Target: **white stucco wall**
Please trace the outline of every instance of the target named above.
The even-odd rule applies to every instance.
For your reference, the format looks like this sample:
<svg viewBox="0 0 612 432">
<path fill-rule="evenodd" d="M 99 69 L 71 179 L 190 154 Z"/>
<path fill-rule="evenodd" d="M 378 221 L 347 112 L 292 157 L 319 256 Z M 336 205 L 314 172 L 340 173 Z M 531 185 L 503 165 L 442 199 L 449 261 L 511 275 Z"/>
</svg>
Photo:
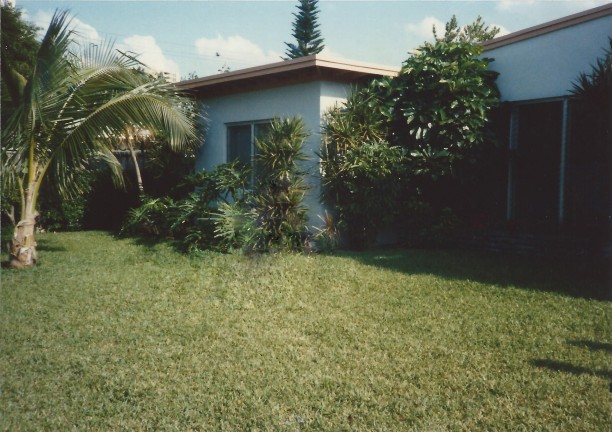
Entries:
<svg viewBox="0 0 612 432">
<path fill-rule="evenodd" d="M 589 72 L 593 63 L 604 54 L 603 50 L 608 46 L 608 39 L 612 34 L 612 14 L 597 19 L 486 51 L 483 56 L 496 59 L 490 64 L 490 69 L 500 72 L 497 82 L 503 101 L 516 101 L 547 98 L 568 95 L 573 83 L 580 72 Z"/>
<path fill-rule="evenodd" d="M 322 115 L 328 108 L 345 101 L 350 89 L 349 84 L 316 81 L 307 83 L 230 95 L 207 99 L 200 101 L 208 120 L 208 127 L 205 141 L 201 147 L 196 166 L 198 170 L 211 170 L 217 165 L 227 162 L 227 123 L 246 122 L 270 119 L 276 117 L 286 117 L 301 116 L 310 135 L 305 144 L 305 151 L 310 160 L 303 166 L 308 173 L 307 181 L 310 189 L 305 199 L 305 204 L 309 210 L 309 225 L 321 226 L 321 220 L 317 217 L 325 212 L 320 202 L 319 160 L 316 154 L 320 151 L 321 139 L 321 125 Z"/>
</svg>

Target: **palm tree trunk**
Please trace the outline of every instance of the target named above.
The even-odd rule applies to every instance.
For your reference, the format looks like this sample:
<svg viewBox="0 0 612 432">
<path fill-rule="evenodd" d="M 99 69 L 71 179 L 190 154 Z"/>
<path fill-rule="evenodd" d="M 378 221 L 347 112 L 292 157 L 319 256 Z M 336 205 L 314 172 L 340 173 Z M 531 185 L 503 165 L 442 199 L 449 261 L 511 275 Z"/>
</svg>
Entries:
<svg viewBox="0 0 612 432">
<path fill-rule="evenodd" d="M 131 156 L 133 160 L 134 165 L 136 174 L 138 187 L 139 191 L 139 195 L 141 198 L 144 194 L 144 191 L 143 182 L 139 165 L 137 156 L 134 148 L 128 139 L 128 145 Z"/>
<path fill-rule="evenodd" d="M 25 194 L 23 210 L 20 221 L 15 225 L 14 236 L 10 246 L 10 267 L 18 269 L 33 267 L 36 263 L 37 259 L 36 242 L 34 236 L 35 232 L 36 218 L 38 214 L 34 207 L 34 198 L 35 184 L 31 182 Z"/>
</svg>

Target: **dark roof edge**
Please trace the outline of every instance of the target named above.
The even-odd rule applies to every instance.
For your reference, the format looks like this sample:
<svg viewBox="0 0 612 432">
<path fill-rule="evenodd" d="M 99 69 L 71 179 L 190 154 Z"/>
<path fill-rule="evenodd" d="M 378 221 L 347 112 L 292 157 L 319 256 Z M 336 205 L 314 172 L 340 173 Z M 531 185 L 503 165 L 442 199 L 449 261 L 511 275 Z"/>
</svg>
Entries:
<svg viewBox="0 0 612 432">
<path fill-rule="evenodd" d="M 482 44 L 485 51 L 493 49 L 521 41 L 576 25 L 585 22 L 610 15 L 612 15 L 612 2 L 604 5 L 571 15 L 555 20 L 521 30 L 487 41 Z"/>
<path fill-rule="evenodd" d="M 374 74 L 384 76 L 393 76 L 398 74 L 399 68 L 349 60 L 341 59 L 337 59 L 314 55 L 294 59 L 223 73 L 208 76 L 179 82 L 174 84 L 181 90 L 189 90 L 196 89 L 203 86 L 207 86 L 232 82 L 250 78 L 256 78 L 296 70 L 312 68 L 316 67 L 361 73 L 365 75 L 370 74 Z"/>
</svg>

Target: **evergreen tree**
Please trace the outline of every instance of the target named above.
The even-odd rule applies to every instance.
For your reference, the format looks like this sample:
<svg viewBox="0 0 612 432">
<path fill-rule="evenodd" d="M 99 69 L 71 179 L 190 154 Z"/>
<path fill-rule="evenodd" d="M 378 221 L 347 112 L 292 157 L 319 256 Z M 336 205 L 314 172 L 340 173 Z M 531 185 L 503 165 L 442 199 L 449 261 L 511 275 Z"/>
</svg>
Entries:
<svg viewBox="0 0 612 432">
<path fill-rule="evenodd" d="M 287 60 L 319 53 L 324 49 L 323 39 L 318 29 L 317 16 L 319 12 L 317 6 L 318 0 L 300 0 L 298 7 L 299 12 L 293 14 L 296 18 L 293 24 L 293 35 L 296 40 L 296 44 L 290 43 L 285 43 L 288 47 L 285 60 Z"/>
</svg>

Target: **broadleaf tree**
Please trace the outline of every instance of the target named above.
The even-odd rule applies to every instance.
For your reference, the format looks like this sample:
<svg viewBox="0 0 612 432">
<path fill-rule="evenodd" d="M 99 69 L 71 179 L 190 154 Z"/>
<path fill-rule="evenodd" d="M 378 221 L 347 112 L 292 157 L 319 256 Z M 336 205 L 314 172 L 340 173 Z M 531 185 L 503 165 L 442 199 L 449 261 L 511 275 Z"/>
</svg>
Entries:
<svg viewBox="0 0 612 432">
<path fill-rule="evenodd" d="M 136 59 L 119 54 L 110 43 L 86 47 L 79 53 L 73 37 L 68 11 L 56 11 L 41 42 L 31 75 L 24 79 L 26 84 L 19 93 L 17 109 L 2 129 L 2 180 L 6 186 L 17 189 L 21 198 L 20 220 L 16 225 L 10 251 L 10 265 L 18 268 L 34 266 L 37 259 L 35 233 L 38 200 L 43 181 L 50 181 L 61 191 L 67 193 L 73 192 L 73 180 L 79 171 L 87 169 L 89 162 L 95 159 L 107 163 L 118 182 L 122 181 L 121 166 L 112 152 L 114 140 L 124 132 L 126 124 L 140 128 L 163 132 L 172 146 L 178 148 L 188 145 L 196 138 L 195 122 L 184 109 L 184 99 L 172 85 L 142 72 Z"/>
<path fill-rule="evenodd" d="M 499 27 L 486 25 L 480 15 L 473 23 L 460 27 L 456 17 L 454 14 L 449 21 L 445 25 L 445 34 L 440 38 L 434 25 L 433 30 L 433 34 L 436 41 L 451 42 L 459 42 L 478 43 L 493 39 L 501 30 Z"/>
<path fill-rule="evenodd" d="M 452 173 L 454 163 L 484 142 L 491 111 L 500 102 L 495 80 L 498 75 L 487 68 L 492 59 L 481 57 L 483 49 L 480 45 L 464 40 L 453 38 L 450 42 L 443 38 L 433 43 L 424 43 L 403 63 L 400 73 L 392 82 L 391 99 L 394 104 L 394 140 L 407 149 L 414 164 L 415 173 L 422 173 L 436 177 Z"/>
<path fill-rule="evenodd" d="M 293 14 L 295 18 L 293 25 L 293 32 L 292 34 L 295 39 L 295 43 L 285 43 L 287 47 L 286 54 L 286 59 L 293 59 L 320 53 L 324 48 L 324 40 L 319 29 L 318 18 L 318 0 L 300 0 L 298 7 L 298 12 Z"/>
</svg>

